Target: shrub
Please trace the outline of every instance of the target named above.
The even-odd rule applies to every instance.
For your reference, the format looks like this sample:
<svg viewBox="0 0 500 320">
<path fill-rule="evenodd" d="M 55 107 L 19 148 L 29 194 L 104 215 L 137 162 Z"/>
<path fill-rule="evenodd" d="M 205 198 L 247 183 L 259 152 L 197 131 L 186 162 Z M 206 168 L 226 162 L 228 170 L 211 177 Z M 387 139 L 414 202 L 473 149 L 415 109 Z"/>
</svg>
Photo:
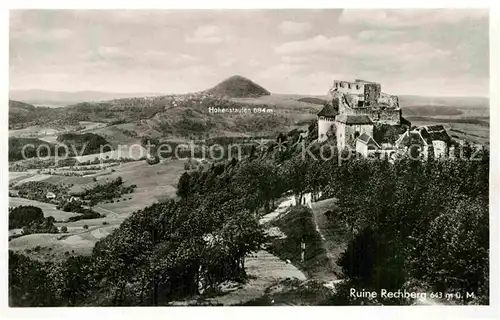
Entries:
<svg viewBox="0 0 500 320">
<path fill-rule="evenodd" d="M 93 219 L 100 218 L 103 216 L 100 214 L 92 210 L 86 209 L 86 211 L 81 215 L 68 218 L 69 219 L 67 220 L 71 222 L 85 219 Z"/>
<path fill-rule="evenodd" d="M 26 235 L 30 233 L 29 228 L 27 226 L 23 226 L 21 234 L 22 233 L 24 235 Z"/>
<path fill-rule="evenodd" d="M 160 158 L 158 156 L 154 156 L 154 157 L 147 158 L 146 161 L 149 165 L 151 165 L 158 164 L 160 162 Z"/>
<path fill-rule="evenodd" d="M 107 221 L 103 221 L 102 225 L 103 224 L 104 225 L 108 225 L 109 223 Z"/>
<path fill-rule="evenodd" d="M 90 227 L 88 225 L 84 225 L 83 228 L 84 229 L 86 230 Z"/>
<path fill-rule="evenodd" d="M 81 202 L 77 201 L 73 201 L 71 202 L 66 202 L 61 205 L 58 206 L 62 207 L 62 211 L 69 212 L 84 213 L 85 209 L 82 207 Z"/>
<path fill-rule="evenodd" d="M 62 233 L 66 233 L 68 230 L 66 226 L 62 226 L 60 230 Z"/>
</svg>

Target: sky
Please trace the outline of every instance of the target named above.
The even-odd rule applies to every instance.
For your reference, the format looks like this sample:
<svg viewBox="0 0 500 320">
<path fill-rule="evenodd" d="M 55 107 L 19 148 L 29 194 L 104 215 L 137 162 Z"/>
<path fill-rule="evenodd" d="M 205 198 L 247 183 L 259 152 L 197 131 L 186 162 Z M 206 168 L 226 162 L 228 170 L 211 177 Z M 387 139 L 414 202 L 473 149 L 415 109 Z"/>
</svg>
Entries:
<svg viewBox="0 0 500 320">
<path fill-rule="evenodd" d="M 300 10 L 31 10 L 11 10 L 10 15 L 10 90 L 38 89 L 60 91 L 82 91 L 183 93 L 204 90 L 233 75 L 241 75 L 254 81 L 273 93 L 325 95 L 335 79 L 345 80 L 361 79 L 380 82 L 383 91 L 392 94 L 407 94 L 445 96 L 489 96 L 489 32 L 488 11 L 476 9 L 334 10 Z"/>
</svg>

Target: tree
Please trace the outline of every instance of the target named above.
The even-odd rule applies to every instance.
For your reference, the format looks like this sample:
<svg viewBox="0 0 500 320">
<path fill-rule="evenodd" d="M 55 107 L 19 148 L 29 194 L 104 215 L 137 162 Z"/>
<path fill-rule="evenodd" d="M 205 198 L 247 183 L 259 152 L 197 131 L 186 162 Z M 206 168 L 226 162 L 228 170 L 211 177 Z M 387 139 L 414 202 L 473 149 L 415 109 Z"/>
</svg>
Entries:
<svg viewBox="0 0 500 320">
<path fill-rule="evenodd" d="M 445 291 L 460 292 L 464 302 L 468 301 L 467 292 L 476 294 L 480 292 L 484 294 L 488 287 L 487 276 L 489 272 L 489 231 L 488 224 L 489 214 L 488 209 L 480 201 L 468 198 L 464 198 L 457 201 L 456 206 L 448 209 L 432 221 L 429 230 L 422 238 L 417 240 L 422 251 L 417 251 L 418 255 L 413 255 L 415 272 L 429 282 L 435 284 L 437 288 Z"/>
<path fill-rule="evenodd" d="M 158 164 L 160 161 L 160 160 L 159 156 L 155 155 L 156 156 L 148 157 L 146 160 L 146 162 L 150 165 Z"/>
<path fill-rule="evenodd" d="M 285 164 L 283 168 L 283 173 L 285 176 L 285 184 L 288 188 L 292 190 L 294 194 L 298 197 L 298 202 L 302 204 L 302 198 L 307 189 L 307 174 L 309 170 L 310 166 L 309 162 L 304 159 L 300 156 L 296 156 Z"/>
<path fill-rule="evenodd" d="M 31 206 L 32 205 L 24 206 L 21 205 L 9 211 L 9 229 L 20 228 L 28 225 L 34 221 L 38 221 L 43 220 L 43 211 L 39 207 Z"/>
<path fill-rule="evenodd" d="M 62 226 L 60 230 L 62 233 L 66 233 L 68 230 L 66 226 Z"/>
<path fill-rule="evenodd" d="M 351 279 L 359 280 L 365 286 L 372 284 L 373 271 L 379 252 L 374 230 L 368 226 L 360 232 L 349 244 L 346 250 L 341 255 L 338 262 L 343 269 L 343 273 Z"/>
<path fill-rule="evenodd" d="M 59 304 L 56 294 L 56 289 L 50 275 L 50 269 L 55 265 L 50 262 L 44 263 L 31 259 L 21 254 L 15 253 L 9 249 L 9 279 L 8 283 L 9 289 L 9 305 L 12 307 L 27 307 L 58 306 Z"/>
<path fill-rule="evenodd" d="M 318 122 L 315 118 L 313 121 L 312 119 L 308 126 L 308 139 L 311 141 L 316 140 L 318 137 Z"/>
<path fill-rule="evenodd" d="M 191 183 L 191 179 L 190 175 L 186 172 L 184 172 L 179 179 L 177 190 L 177 195 L 181 197 L 185 197 L 189 195 L 190 193 Z"/>
</svg>

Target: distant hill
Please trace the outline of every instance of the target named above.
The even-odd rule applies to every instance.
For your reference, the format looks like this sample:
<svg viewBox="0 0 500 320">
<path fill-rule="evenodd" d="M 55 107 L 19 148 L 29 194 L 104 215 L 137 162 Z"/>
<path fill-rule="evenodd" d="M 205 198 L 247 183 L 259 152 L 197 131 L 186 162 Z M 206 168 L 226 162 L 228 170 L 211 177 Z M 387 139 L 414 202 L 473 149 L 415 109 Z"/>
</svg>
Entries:
<svg viewBox="0 0 500 320">
<path fill-rule="evenodd" d="M 316 119 L 316 115 L 325 101 L 327 97 L 292 94 L 271 94 L 261 86 L 241 76 L 233 76 L 223 81 L 214 87 L 203 92 L 188 94 L 120 98 L 101 101 L 90 100 L 73 104 L 60 108 L 36 107 L 30 104 L 13 100 L 9 100 L 9 129 L 18 129 L 44 127 L 54 128 L 64 132 L 70 130 L 77 131 L 81 121 L 105 123 L 100 129 L 85 130 L 99 135 L 114 145 L 127 141 L 131 141 L 147 134 L 157 137 L 180 138 L 194 137 L 201 138 L 221 136 L 270 135 L 296 128 L 303 128 Z M 408 119 L 423 122 L 422 117 L 427 117 L 429 121 L 438 121 L 433 117 L 446 118 L 459 123 L 473 119 L 488 121 L 489 111 L 489 102 L 488 98 L 403 96 L 400 99 L 400 105 L 403 110 L 403 115 Z M 246 108 L 253 111 L 247 114 L 231 113 L 216 113 L 209 111 L 211 107 L 233 109 Z M 114 93 L 104 93 L 109 96 Z"/>
<path fill-rule="evenodd" d="M 59 91 L 37 90 L 11 90 L 8 97 L 12 100 L 21 101 L 36 105 L 42 105 L 52 107 L 58 107 L 83 102 L 99 101 L 123 98 L 155 96 L 162 95 L 158 93 L 115 93 L 111 92 L 89 91 L 67 92 Z"/>
<path fill-rule="evenodd" d="M 257 97 L 261 96 L 270 95 L 270 92 L 265 89 L 261 86 L 246 78 L 238 75 L 235 75 L 223 81 L 214 87 L 205 91 L 206 93 L 218 96 L 223 96 L 239 98 L 253 97 Z"/>
<path fill-rule="evenodd" d="M 398 95 L 401 108 L 410 107 L 438 107 L 442 106 L 446 107 L 469 108 L 489 108 L 489 98 L 485 97 L 441 97 L 427 96 L 405 95 Z"/>
<path fill-rule="evenodd" d="M 312 97 L 306 97 L 298 99 L 298 101 L 303 102 L 320 105 L 324 105 L 327 101 L 323 99 Z"/>
<path fill-rule="evenodd" d="M 28 123 L 39 120 L 44 119 L 48 121 L 52 119 L 51 117 L 52 111 L 48 108 L 38 108 L 30 104 L 18 101 L 13 100 L 9 100 L 9 126 Z"/>
<path fill-rule="evenodd" d="M 31 158 L 38 157 L 36 156 L 44 157 L 50 154 L 54 155 L 55 146 L 42 140 L 35 138 L 14 138 L 9 138 L 9 142 L 8 157 L 9 161 L 16 161 Z M 28 145 L 32 145 L 32 147 L 23 148 Z M 37 154 L 37 150 L 39 150 L 39 154 Z M 41 148 L 40 146 L 45 146 Z"/>
<path fill-rule="evenodd" d="M 9 112 L 14 115 L 22 116 L 26 116 L 35 111 L 35 106 L 34 106 L 30 104 L 18 101 L 10 100 L 9 101 Z"/>
</svg>

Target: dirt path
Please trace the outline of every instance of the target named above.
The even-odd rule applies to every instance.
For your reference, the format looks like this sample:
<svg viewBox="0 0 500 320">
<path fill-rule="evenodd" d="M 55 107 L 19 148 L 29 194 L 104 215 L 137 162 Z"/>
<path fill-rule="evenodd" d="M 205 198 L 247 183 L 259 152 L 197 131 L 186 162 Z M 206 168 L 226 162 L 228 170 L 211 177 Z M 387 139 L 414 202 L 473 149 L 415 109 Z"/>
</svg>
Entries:
<svg viewBox="0 0 500 320">
<path fill-rule="evenodd" d="M 264 250 L 261 250 L 245 258 L 245 268 L 250 280 L 240 288 L 232 291 L 222 296 L 216 297 L 209 299 L 211 302 L 220 303 L 224 305 L 234 305 L 244 303 L 260 297 L 264 295 L 266 289 L 277 281 L 289 278 L 296 278 L 302 280 L 307 279 L 303 272 L 293 265 L 282 260 L 276 256 Z M 259 222 L 264 224 L 272 220 L 284 212 L 289 206 L 295 202 L 294 198 L 289 197 L 279 205 L 277 209 L 261 218 Z"/>
<path fill-rule="evenodd" d="M 326 254 L 332 265 L 336 265 L 336 258 L 329 249 L 326 244 L 326 238 L 324 234 L 319 226 L 318 221 L 318 216 L 325 214 L 319 210 L 313 210 L 313 204 L 312 203 L 310 194 L 307 194 L 310 196 L 306 198 L 306 203 L 309 208 L 314 211 L 313 212 L 313 220 L 315 227 L 316 232 L 318 233 L 320 237 L 323 242 L 323 246 L 326 252 Z M 337 278 L 336 276 L 334 280 Z"/>
<path fill-rule="evenodd" d="M 330 262 L 332 272 L 328 274 L 329 279 L 325 279 L 327 286 L 333 286 L 333 284 L 339 281 L 340 276 L 342 273 L 341 267 L 336 263 L 340 255 L 345 249 L 345 243 L 336 243 L 326 232 L 327 217 L 323 214 L 328 210 L 333 209 L 336 204 L 336 200 L 334 198 L 315 202 L 310 201 L 311 197 L 310 196 L 305 200 L 308 207 L 312 209 L 313 215 L 313 222 L 318 233 L 322 241 L 323 247 Z"/>
</svg>

